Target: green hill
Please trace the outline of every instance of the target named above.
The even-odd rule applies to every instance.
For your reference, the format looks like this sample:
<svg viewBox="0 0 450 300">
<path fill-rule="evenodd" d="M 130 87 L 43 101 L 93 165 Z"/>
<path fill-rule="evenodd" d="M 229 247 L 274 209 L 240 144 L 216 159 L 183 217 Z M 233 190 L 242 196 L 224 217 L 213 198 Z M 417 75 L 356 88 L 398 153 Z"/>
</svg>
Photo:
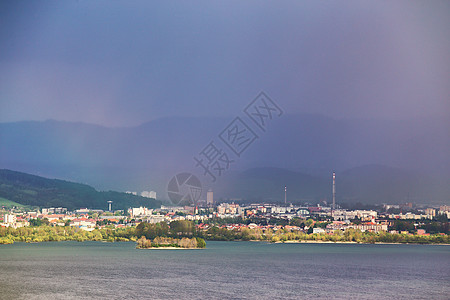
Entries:
<svg viewBox="0 0 450 300">
<path fill-rule="evenodd" d="M 132 207 L 145 206 L 151 208 L 160 207 L 161 203 L 154 199 L 142 197 L 130 194 L 112 191 L 97 191 L 92 187 L 87 185 L 55 179 L 51 179 L 5 169 L 0 169 L 0 198 L 14 202 L 24 205 L 44 207 L 65 207 L 71 210 L 80 208 L 101 209 L 107 209 L 107 201 L 113 201 L 113 209 L 125 209 Z"/>
<path fill-rule="evenodd" d="M 13 207 L 23 207 L 23 205 L 9 200 L 4 198 L 0 197 L 0 207 L 12 208 Z"/>
</svg>

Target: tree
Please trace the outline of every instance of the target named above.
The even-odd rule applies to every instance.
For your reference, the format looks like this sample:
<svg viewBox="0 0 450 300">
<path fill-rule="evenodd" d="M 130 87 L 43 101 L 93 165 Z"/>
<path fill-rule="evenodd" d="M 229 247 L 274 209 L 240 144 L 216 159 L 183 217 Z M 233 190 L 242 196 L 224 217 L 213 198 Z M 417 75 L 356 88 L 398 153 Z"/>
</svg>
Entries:
<svg viewBox="0 0 450 300">
<path fill-rule="evenodd" d="M 197 248 L 204 248 L 206 247 L 206 243 L 204 239 L 197 237 L 196 236 L 197 244 Z"/>
<path fill-rule="evenodd" d="M 30 219 L 29 224 L 30 222 L 30 226 L 37 227 L 44 225 L 49 225 L 49 220 L 46 218 L 42 219 Z"/>
<path fill-rule="evenodd" d="M 180 221 L 175 221 L 171 222 L 169 226 L 171 231 L 172 235 L 177 236 L 191 236 L 194 234 L 195 226 L 193 222 L 192 221 L 182 220 L 178 220 Z"/>
<path fill-rule="evenodd" d="M 414 229 L 414 225 L 412 222 L 406 221 L 396 220 L 391 228 L 393 230 L 402 231 L 406 231 L 413 232 L 415 228 Z"/>
<path fill-rule="evenodd" d="M 294 226 L 303 227 L 305 226 L 305 221 L 299 218 L 293 218 L 290 223 L 290 225 Z"/>
<path fill-rule="evenodd" d="M 311 227 L 311 226 L 314 222 L 314 220 L 310 219 L 308 219 L 304 222 L 305 226 L 310 227 Z"/>
<path fill-rule="evenodd" d="M 444 214 L 439 214 L 434 217 L 434 220 L 440 222 L 447 222 L 449 221 L 447 215 L 448 214 L 442 213 Z"/>
</svg>

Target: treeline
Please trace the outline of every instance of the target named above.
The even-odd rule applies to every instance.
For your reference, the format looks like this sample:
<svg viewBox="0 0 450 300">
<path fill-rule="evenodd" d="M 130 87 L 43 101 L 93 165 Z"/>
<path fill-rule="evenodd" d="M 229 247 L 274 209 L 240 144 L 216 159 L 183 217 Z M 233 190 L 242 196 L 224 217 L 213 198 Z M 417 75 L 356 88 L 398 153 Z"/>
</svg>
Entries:
<svg viewBox="0 0 450 300">
<path fill-rule="evenodd" d="M 32 242 L 65 241 L 77 241 L 81 242 L 86 241 L 106 241 L 110 242 L 119 241 L 136 241 L 137 239 L 135 235 L 135 228 L 120 228 L 114 229 L 108 228 L 100 229 L 96 229 L 92 231 L 86 231 L 75 227 L 65 226 L 57 226 L 53 227 L 51 226 L 44 225 L 37 227 L 23 227 L 15 229 L 8 227 L 0 227 L 0 244 L 11 244 L 15 242 Z"/>
<path fill-rule="evenodd" d="M 431 234 L 440 233 L 450 234 L 450 228 L 448 220 L 446 216 L 442 215 L 437 220 L 439 221 L 431 220 L 420 220 L 418 225 L 416 224 L 417 220 L 394 220 L 392 226 L 389 227 L 389 230 L 395 230 L 400 232 L 403 231 L 414 232 L 418 229 L 423 229 L 427 232 Z"/>
<path fill-rule="evenodd" d="M 45 222 L 40 222 L 35 226 L 15 228 L 9 227 L 0 227 L 0 244 L 10 244 L 16 242 L 35 242 L 58 241 L 106 241 L 110 242 L 119 241 L 134 241 L 143 236 L 149 239 L 154 239 L 157 237 L 186 238 L 199 237 L 196 233 L 196 228 L 194 223 L 190 221 L 174 221 L 169 224 L 162 222 L 157 224 L 141 223 L 137 227 L 115 228 L 111 227 L 86 231 L 76 227 L 66 226 L 50 226 Z"/>
<path fill-rule="evenodd" d="M 190 237 L 197 236 L 197 232 L 195 224 L 192 221 L 181 220 L 177 221 L 173 221 L 168 224 L 164 222 L 153 224 L 143 222 L 138 225 L 135 230 L 135 235 L 138 237 L 144 236 L 148 239 L 153 239 L 157 237 L 171 237 L 175 238 L 186 237 Z"/>
<path fill-rule="evenodd" d="M 140 249 L 151 248 L 169 247 L 190 249 L 197 248 L 205 248 L 206 244 L 203 239 L 198 237 L 188 238 L 184 237 L 180 239 L 176 238 L 160 237 L 156 237 L 152 240 L 147 238 L 143 236 L 137 240 L 137 244 L 136 248 Z"/>
<path fill-rule="evenodd" d="M 312 233 L 313 229 L 317 227 L 324 228 L 331 223 L 329 220 L 319 220 L 295 218 L 290 219 L 276 218 L 278 217 L 264 218 L 252 217 L 244 219 L 240 217 L 231 217 L 227 218 L 211 218 L 203 223 L 217 226 L 229 224 L 241 224 L 248 225 L 252 223 L 265 226 L 268 225 L 279 225 L 284 226 L 288 225 L 293 226 L 297 226 L 303 229 L 307 226 L 309 229 L 308 233 Z M 438 215 L 432 220 L 427 219 L 415 220 L 387 220 L 392 223 L 389 227 L 389 231 L 394 230 L 399 232 L 406 231 L 413 233 L 418 229 L 424 229 L 428 233 L 432 234 L 443 233 L 449 235 L 450 233 L 450 224 L 447 219 L 446 215 Z M 354 219 L 350 221 L 355 224 L 359 224 L 364 223 L 358 219 Z"/>
<path fill-rule="evenodd" d="M 337 230 L 330 234 L 319 234 L 305 233 L 301 231 L 292 231 L 285 229 L 274 230 L 270 229 L 263 230 L 258 228 L 252 229 L 244 227 L 244 228 L 230 230 L 226 228 L 221 228 L 217 226 L 213 226 L 206 230 L 198 230 L 192 221 L 174 221 L 169 224 L 163 223 L 154 224 L 140 223 L 136 228 L 136 236 L 144 236 L 148 239 L 153 239 L 157 237 L 198 237 L 205 240 L 226 241 L 234 241 L 238 240 L 245 241 L 262 241 L 275 242 L 298 241 L 317 241 L 371 243 L 393 243 L 446 244 L 450 243 L 449 236 L 440 234 L 424 236 L 405 234 L 393 234 L 386 232 L 376 233 L 368 232 L 364 232 L 354 229 L 348 229 L 344 231 Z M 326 227 L 327 222 L 317 222 L 314 226 Z M 304 220 L 306 226 L 311 226 L 313 221 L 311 220 Z"/>
<path fill-rule="evenodd" d="M 312 241 L 335 242 L 377 243 L 406 243 L 429 244 L 449 244 L 450 240 L 449 236 L 440 234 L 434 235 L 424 236 L 405 234 L 393 234 L 386 232 L 375 233 L 371 232 L 364 232 L 354 229 L 348 229 L 344 231 L 337 230 L 330 234 L 323 233 L 319 234 L 310 234 L 299 231 L 290 231 L 285 229 L 275 230 L 269 229 L 265 230 L 244 228 L 231 230 L 224 228 L 212 227 L 207 230 L 198 232 L 197 236 L 201 237 L 207 240 L 234 241 L 232 240 L 255 241 L 282 242 L 295 241 Z"/>
</svg>

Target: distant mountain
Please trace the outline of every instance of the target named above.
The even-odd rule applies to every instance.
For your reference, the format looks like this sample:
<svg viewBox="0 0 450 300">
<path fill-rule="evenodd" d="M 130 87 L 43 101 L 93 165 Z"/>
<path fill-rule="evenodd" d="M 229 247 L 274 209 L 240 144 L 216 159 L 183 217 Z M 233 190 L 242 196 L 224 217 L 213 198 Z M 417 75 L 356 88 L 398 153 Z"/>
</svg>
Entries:
<svg viewBox="0 0 450 300">
<path fill-rule="evenodd" d="M 327 197 L 328 196 L 329 184 L 325 178 L 324 178 L 279 168 L 267 167 L 265 168 L 253 168 L 229 177 L 218 183 L 214 190 L 215 194 L 219 196 L 227 196 L 232 199 L 246 199 L 252 202 L 284 202 L 284 187 L 288 186 L 288 200 L 298 202 L 307 202 L 314 203 Z"/>
<path fill-rule="evenodd" d="M 348 203 L 352 202 L 371 203 L 404 203 L 408 202 L 419 203 L 430 203 L 439 204 L 450 203 L 450 178 L 448 177 L 426 174 L 428 173 L 390 167 L 379 165 L 367 165 L 350 169 L 338 174 L 338 188 L 341 200 Z"/>
<path fill-rule="evenodd" d="M 129 194 L 111 191 L 105 192 L 98 192 L 92 186 L 55 179 L 49 179 L 42 177 L 14 171 L 4 169 L 0 169 L 0 197 L 24 205 L 44 207 L 65 207 L 70 210 L 80 208 L 103 209 L 107 209 L 107 201 L 113 201 L 113 209 L 126 209 L 129 207 L 144 206 L 153 208 L 160 207 L 160 202 L 153 199 L 146 198 Z"/>
<path fill-rule="evenodd" d="M 0 123 L 0 168 L 12 169 L 48 177 L 65 179 L 89 184 L 101 190 L 135 191 L 156 190 L 159 199 L 167 199 L 167 185 L 172 176 L 180 172 L 191 172 L 197 175 L 207 187 L 222 191 L 225 198 L 243 198 L 257 194 L 273 196 L 266 186 L 251 185 L 241 189 L 234 188 L 230 182 L 240 186 L 247 175 L 252 179 L 253 173 L 245 174 L 246 170 L 270 167 L 288 170 L 295 173 L 281 179 L 273 178 L 275 186 L 284 185 L 282 181 L 297 180 L 300 172 L 305 177 L 305 182 L 311 182 L 298 187 L 298 198 L 320 198 L 329 197 L 329 177 L 333 169 L 343 176 L 348 170 L 377 165 L 387 166 L 392 169 L 383 171 L 405 170 L 399 176 L 423 178 L 412 188 L 399 184 L 394 198 L 408 199 L 408 188 L 411 200 L 415 194 L 426 201 L 450 201 L 447 192 L 450 181 L 448 170 L 450 166 L 450 146 L 449 121 L 444 119 L 416 119 L 401 121 L 377 120 L 338 120 L 316 115 L 284 115 L 271 121 L 265 132 L 255 127 L 252 121 L 238 113 L 259 137 L 240 157 L 235 156 L 217 136 L 234 118 L 173 117 L 155 120 L 136 127 L 122 128 L 108 128 L 95 125 L 55 121 Z M 198 155 L 212 140 L 235 161 L 216 183 L 211 185 L 201 168 L 195 167 L 194 156 Z M 374 196 L 374 191 L 369 189 L 370 185 L 361 183 L 359 188 L 352 186 L 352 182 L 341 182 L 347 184 L 348 192 L 345 196 L 349 200 L 358 198 L 365 202 L 380 201 L 389 195 Z M 384 173 L 371 170 L 366 178 L 372 184 L 377 181 L 378 176 L 385 177 Z M 253 178 L 258 182 L 265 182 L 260 178 Z"/>
<path fill-rule="evenodd" d="M 401 169 L 378 165 L 368 165 L 354 168 L 336 174 L 336 203 L 354 203 L 358 202 L 366 204 L 397 203 L 404 203 L 408 202 L 441 204 L 450 202 L 450 184 L 443 184 L 443 180 Z M 218 184 L 214 190 L 214 194 L 225 199 L 245 199 L 251 202 L 257 201 L 284 202 L 284 186 L 287 186 L 287 201 L 297 203 L 316 203 L 324 200 L 331 204 L 332 198 L 332 176 L 331 172 L 326 176 L 313 176 L 306 174 L 278 168 L 254 168 L 231 176 Z"/>
</svg>

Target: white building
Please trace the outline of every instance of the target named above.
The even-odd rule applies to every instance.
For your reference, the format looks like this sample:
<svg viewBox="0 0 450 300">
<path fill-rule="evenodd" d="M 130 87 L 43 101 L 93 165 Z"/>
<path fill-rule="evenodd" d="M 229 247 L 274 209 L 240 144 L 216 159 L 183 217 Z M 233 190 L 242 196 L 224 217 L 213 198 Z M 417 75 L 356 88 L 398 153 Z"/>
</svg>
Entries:
<svg viewBox="0 0 450 300">
<path fill-rule="evenodd" d="M 12 225 L 16 223 L 17 217 L 16 219 L 16 215 L 10 214 L 4 214 L 3 218 L 3 222 L 6 224 Z"/>
<path fill-rule="evenodd" d="M 170 213 L 182 212 L 185 213 L 186 211 L 184 207 L 180 206 L 167 206 L 161 205 L 161 209 L 160 207 L 159 211 Z"/>
<path fill-rule="evenodd" d="M 147 216 L 152 215 L 153 210 L 145 207 L 140 206 L 142 207 L 136 208 L 130 208 L 128 209 L 128 213 L 129 213 L 131 217 L 143 216 Z"/>
<path fill-rule="evenodd" d="M 431 217 L 435 217 L 436 215 L 436 210 L 433 208 L 426 208 L 425 210 L 425 214 Z"/>
<path fill-rule="evenodd" d="M 277 214 L 283 214 L 287 212 L 287 207 L 277 206 L 273 206 L 275 207 L 271 207 L 270 211 L 272 212 L 270 213 Z"/>
<path fill-rule="evenodd" d="M 67 208 L 60 207 L 56 208 L 52 207 L 50 208 L 42 208 L 42 214 L 56 214 L 65 213 L 67 212 Z"/>
<path fill-rule="evenodd" d="M 75 213 L 80 214 L 86 214 L 90 212 L 90 210 L 86 208 L 81 208 L 77 210 L 75 210 Z"/>
<path fill-rule="evenodd" d="M 88 220 L 76 219 L 69 223 L 70 226 L 74 226 L 86 231 L 92 231 L 94 230 L 96 226 L 96 222 L 93 220 Z"/>
<path fill-rule="evenodd" d="M 313 233 L 316 234 L 325 233 L 325 230 L 322 228 L 321 228 L 317 227 L 319 228 L 313 228 Z"/>
<path fill-rule="evenodd" d="M 159 214 L 155 215 L 150 215 L 150 216 L 146 218 L 146 222 L 153 224 L 159 223 L 165 221 L 169 219 L 165 215 Z"/>
<path fill-rule="evenodd" d="M 370 222 L 371 223 L 366 223 L 355 225 L 349 225 L 348 228 L 352 228 L 357 229 L 363 232 L 368 231 L 377 233 L 383 231 L 387 231 L 388 229 L 388 225 L 386 224 L 377 224 Z"/>
<path fill-rule="evenodd" d="M 144 197 L 156 199 L 156 192 L 154 191 L 142 191 L 141 194 L 142 197 Z"/>
<path fill-rule="evenodd" d="M 377 213 L 376 211 L 368 210 L 355 210 L 351 211 L 341 210 L 336 210 L 333 212 L 333 216 L 334 220 L 351 220 L 357 218 L 363 221 L 369 221 L 377 218 Z"/>
<path fill-rule="evenodd" d="M 238 212 L 239 205 L 237 204 L 221 203 L 217 208 L 218 215 L 219 214 L 237 214 Z"/>
<path fill-rule="evenodd" d="M 309 210 L 308 210 L 305 208 L 301 208 L 297 211 L 297 215 L 301 217 L 304 217 L 305 218 L 310 216 L 310 214 Z"/>
</svg>

